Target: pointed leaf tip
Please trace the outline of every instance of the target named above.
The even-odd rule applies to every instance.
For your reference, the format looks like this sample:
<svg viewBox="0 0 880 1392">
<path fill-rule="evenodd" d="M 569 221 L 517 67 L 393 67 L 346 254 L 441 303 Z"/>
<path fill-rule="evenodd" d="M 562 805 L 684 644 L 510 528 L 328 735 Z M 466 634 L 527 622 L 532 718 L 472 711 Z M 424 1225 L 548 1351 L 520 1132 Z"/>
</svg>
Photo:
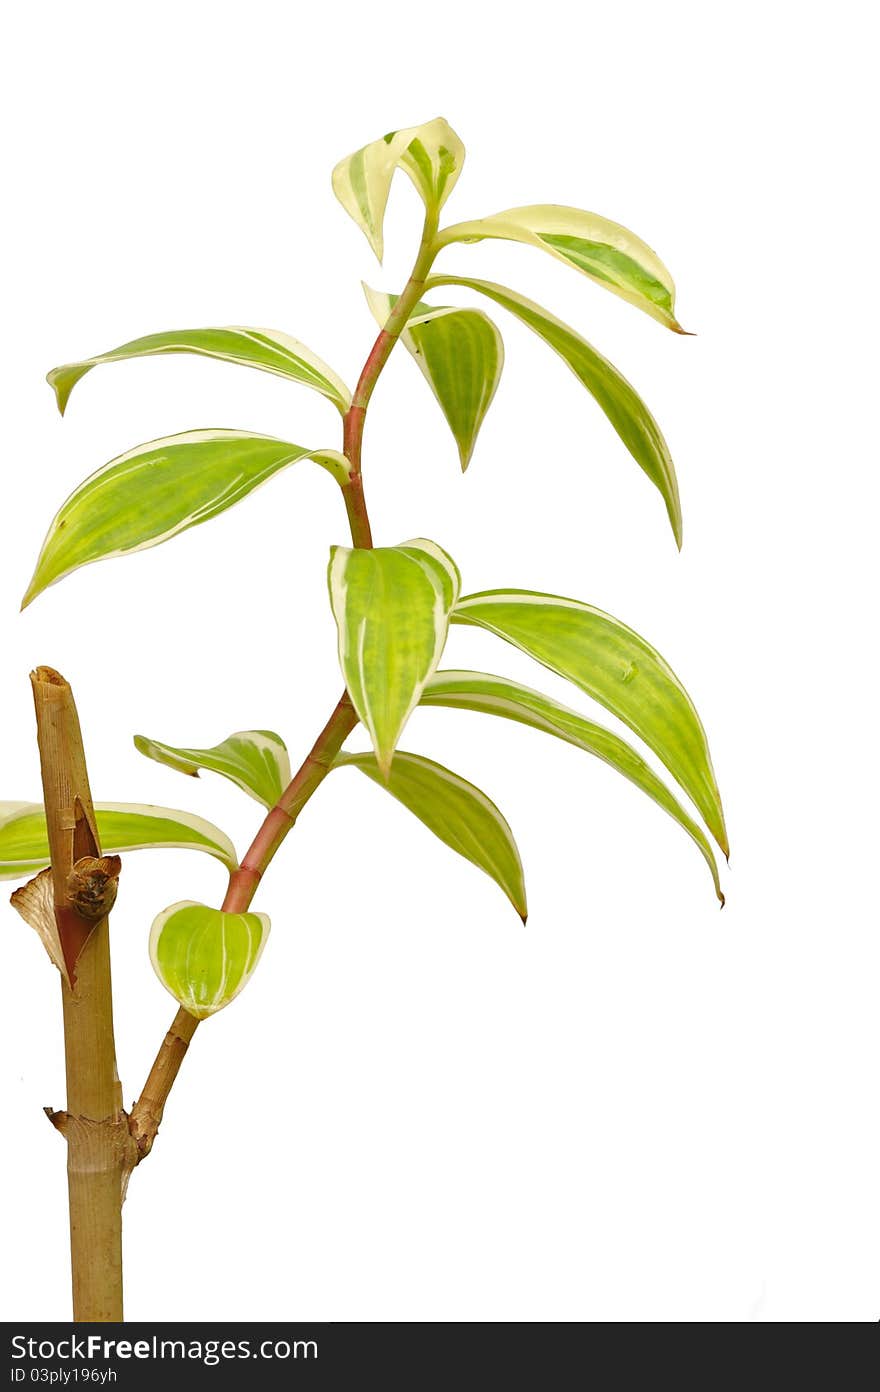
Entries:
<svg viewBox="0 0 880 1392">
<path fill-rule="evenodd" d="M 394 749 L 430 675 L 436 670 L 446 640 L 450 613 L 458 597 L 460 582 L 455 564 L 440 547 L 424 538 L 395 546 L 375 549 L 332 547 L 328 578 L 331 607 L 337 624 L 339 662 L 352 703 L 374 746 L 379 774 L 388 782 Z"/>
<path fill-rule="evenodd" d="M 145 756 L 189 776 L 198 777 L 201 769 L 216 773 L 226 778 L 267 808 L 274 807 L 292 776 L 286 745 L 276 733 L 265 730 L 246 730 L 235 732 L 219 744 L 210 748 L 176 747 L 139 735 L 134 737 L 135 748 Z"/>
<path fill-rule="evenodd" d="M 497 635 L 580 688 L 627 724 L 657 755 L 700 810 L 710 831 L 723 851 L 728 849 L 722 804 L 711 761 L 706 735 L 692 700 L 663 657 L 636 632 L 604 612 L 574 599 L 520 590 L 496 590 L 463 597 L 453 611 L 452 622 L 476 625 Z"/>
<path fill-rule="evenodd" d="M 429 278 L 427 289 L 455 285 L 477 291 L 509 311 L 547 344 L 566 364 L 599 405 L 628 451 L 661 494 L 677 545 L 681 547 L 681 507 L 674 465 L 666 442 L 656 420 L 630 384 L 614 366 L 574 330 L 539 305 L 502 285 L 465 277 L 440 275 Z"/>
<path fill-rule="evenodd" d="M 451 429 L 458 453 L 462 472 L 466 470 L 473 454 L 479 432 L 497 391 L 504 364 L 504 346 L 500 332 L 492 320 L 481 310 L 434 306 L 421 301 L 414 308 L 401 335 L 401 340 L 425 378 Z M 364 292 L 377 324 L 384 325 L 397 300 L 396 296 L 376 291 L 364 284 Z"/>
<path fill-rule="evenodd" d="M 237 503 L 281 470 L 301 459 L 312 459 L 339 479 L 339 453 L 329 450 L 312 450 L 272 437 L 231 429 L 194 430 L 148 442 L 117 457 L 84 481 L 62 505 L 51 524 L 22 606 L 26 607 L 38 594 L 85 564 L 153 547 L 196 525 L 200 525 Z"/>
<path fill-rule="evenodd" d="M 398 749 L 389 783 L 382 784 L 375 756 L 367 754 L 340 754 L 334 762 L 334 767 L 355 766 L 404 805 L 446 845 L 482 870 L 499 885 L 524 923 L 528 913 L 522 863 L 510 826 L 498 808 L 481 790 L 450 770 L 421 756 Z"/>
</svg>

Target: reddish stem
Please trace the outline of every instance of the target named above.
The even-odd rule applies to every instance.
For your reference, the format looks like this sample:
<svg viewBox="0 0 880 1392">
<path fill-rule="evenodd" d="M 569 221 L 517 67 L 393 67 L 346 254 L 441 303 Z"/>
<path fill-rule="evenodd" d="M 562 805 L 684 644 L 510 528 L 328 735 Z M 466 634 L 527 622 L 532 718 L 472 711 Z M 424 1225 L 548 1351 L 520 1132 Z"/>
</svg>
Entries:
<svg viewBox="0 0 880 1392">
<path fill-rule="evenodd" d="M 362 443 L 367 407 L 379 377 L 425 285 L 436 251 L 437 215 L 427 213 L 419 252 L 410 278 L 374 342 L 361 373 L 351 405 L 343 420 L 343 450 L 351 468 L 349 480 L 342 488 L 354 547 L 370 549 L 373 543 L 362 478 Z M 306 803 L 329 772 L 342 745 L 359 720 L 345 691 L 321 733 L 277 804 L 268 813 L 239 868 L 232 875 L 222 907 L 227 912 L 247 911 L 267 868 Z M 199 1021 L 180 1010 L 162 1046 L 143 1092 L 131 1115 L 140 1159 L 150 1152 L 170 1090 Z"/>
</svg>

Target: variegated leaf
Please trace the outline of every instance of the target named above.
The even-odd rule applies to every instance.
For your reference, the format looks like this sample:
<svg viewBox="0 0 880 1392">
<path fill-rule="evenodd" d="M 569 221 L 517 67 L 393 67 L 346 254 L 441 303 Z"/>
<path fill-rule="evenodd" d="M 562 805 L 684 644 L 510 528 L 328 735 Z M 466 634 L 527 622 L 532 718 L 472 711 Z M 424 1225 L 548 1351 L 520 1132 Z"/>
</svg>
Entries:
<svg viewBox="0 0 880 1392">
<path fill-rule="evenodd" d="M 392 547 L 369 549 L 332 548 L 328 577 L 331 605 L 338 629 L 340 663 L 352 704 L 370 736 L 382 774 L 387 777 L 396 744 L 426 682 L 438 665 L 446 639 L 450 612 L 458 597 L 461 581 L 454 563 L 438 545 L 423 538 Z"/>
<path fill-rule="evenodd" d="M 291 777 L 290 761 L 285 744 L 277 734 L 269 731 L 248 730 L 236 732 L 216 746 L 206 749 L 171 746 L 137 734 L 134 738 L 135 747 L 145 756 L 190 776 L 198 776 L 200 769 L 214 772 L 228 779 L 259 802 L 270 808 L 276 804 Z"/>
<path fill-rule="evenodd" d="M 85 564 L 152 547 L 225 511 L 288 465 L 300 459 L 313 458 L 341 481 L 348 477 L 345 460 L 335 451 L 314 451 L 271 437 L 241 431 L 216 429 L 188 432 L 152 441 L 119 456 L 85 480 L 63 504 L 51 525 L 21 607 L 25 607 L 43 590 Z"/>
<path fill-rule="evenodd" d="M 437 672 L 425 686 L 420 705 L 470 710 L 502 717 L 548 733 L 603 760 L 642 790 L 670 815 L 694 841 L 708 864 L 719 901 L 724 903 L 716 862 L 709 842 L 701 829 L 636 750 L 615 734 L 540 692 L 506 679 L 481 672 L 443 670 Z"/>
<path fill-rule="evenodd" d="M 504 286 L 485 281 L 439 275 L 428 282 L 429 289 L 453 284 L 477 291 L 509 311 L 547 343 L 567 364 L 597 402 L 632 456 L 661 493 L 677 544 L 682 545 L 682 521 L 678 485 L 673 462 L 666 442 L 656 420 L 633 388 L 614 366 L 572 329 L 538 305 Z"/>
<path fill-rule="evenodd" d="M 398 750 L 389 776 L 383 775 L 375 758 L 370 754 L 342 753 L 335 761 L 335 766 L 354 766 L 385 788 L 428 827 L 445 844 L 488 874 L 502 889 L 525 923 L 527 908 L 522 863 L 509 825 L 495 804 L 477 788 L 453 772 L 424 757 Z"/>
<path fill-rule="evenodd" d="M 675 332 L 684 333 L 674 314 L 675 286 L 669 271 L 651 248 L 628 229 L 599 215 L 574 208 L 557 205 L 532 205 L 513 208 L 483 219 L 456 224 L 442 230 L 437 240 L 440 247 L 457 242 L 474 242 L 489 238 L 520 242 L 541 248 L 642 310 Z"/>
<path fill-rule="evenodd" d="M 150 957 L 159 980 L 184 1009 L 197 1019 L 204 1019 L 227 1006 L 244 988 L 255 970 L 270 933 L 269 917 L 260 913 L 228 913 L 191 901 L 181 901 L 172 905 L 155 918 L 150 935 Z"/>
<path fill-rule="evenodd" d="M 236 854 L 230 839 L 213 824 L 188 812 L 153 805 L 101 803 L 94 805 L 99 837 L 105 855 L 150 848 L 176 848 L 203 851 L 218 859 L 231 871 L 237 868 Z M 23 878 L 48 865 L 50 856 L 44 809 L 40 803 L 17 803 L 0 821 L 0 879 Z"/>
<path fill-rule="evenodd" d="M 444 118 L 437 118 L 421 126 L 410 128 L 407 134 L 411 136 L 400 159 L 400 166 L 406 171 L 423 200 L 427 208 L 439 212 L 448 198 L 462 170 L 465 158 L 465 147 L 456 133 Z"/>
<path fill-rule="evenodd" d="M 480 427 L 497 390 L 504 361 L 504 349 L 500 333 L 491 319 L 480 311 L 431 306 L 421 303 L 416 305 L 400 338 L 423 373 L 447 420 L 458 448 L 462 471 L 468 466 Z M 363 286 L 370 309 L 380 326 L 385 323 L 398 297 Z"/>
<path fill-rule="evenodd" d="M 332 181 L 334 192 L 344 208 L 365 234 L 380 263 L 384 249 L 383 234 L 384 216 L 393 176 L 398 168 L 404 168 L 430 211 L 437 213 L 449 195 L 460 173 L 464 158 L 464 145 L 442 117 L 425 124 L 392 132 L 360 149 L 340 161 L 333 170 Z"/>
<path fill-rule="evenodd" d="M 697 806 L 725 855 L 728 847 L 722 807 L 703 725 L 687 692 L 661 655 L 635 632 L 607 614 L 580 601 L 521 590 L 498 590 L 462 597 L 452 615 L 452 621 L 478 626 L 498 635 L 581 688 L 629 726 L 653 750 Z"/>
<path fill-rule="evenodd" d="M 57 367 L 48 373 L 47 380 L 55 392 L 59 410 L 63 416 L 72 389 L 91 369 L 100 364 L 172 353 L 189 353 L 256 368 L 311 387 L 331 401 L 342 414 L 347 410 L 351 400 L 350 391 L 333 370 L 302 343 L 277 330 L 231 326 L 227 327 L 171 331 L 144 336 L 101 354 Z"/>
</svg>

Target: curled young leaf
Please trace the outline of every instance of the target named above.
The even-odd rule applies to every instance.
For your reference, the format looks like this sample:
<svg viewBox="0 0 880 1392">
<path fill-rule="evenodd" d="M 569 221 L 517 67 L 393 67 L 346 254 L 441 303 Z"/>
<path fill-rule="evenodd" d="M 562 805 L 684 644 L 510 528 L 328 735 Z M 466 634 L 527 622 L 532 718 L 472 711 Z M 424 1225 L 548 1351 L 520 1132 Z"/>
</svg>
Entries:
<svg viewBox="0 0 880 1392">
<path fill-rule="evenodd" d="M 57 367 L 48 373 L 47 380 L 55 392 L 59 410 L 63 416 L 72 388 L 96 365 L 172 353 L 188 353 L 259 369 L 311 387 L 331 401 L 342 414 L 347 410 L 351 400 L 349 389 L 332 369 L 302 343 L 277 330 L 232 326 L 228 327 L 170 331 L 144 336 L 101 354 Z"/>
<path fill-rule="evenodd" d="M 119 456 L 85 480 L 65 502 L 53 520 L 22 603 L 24 609 L 41 591 L 82 566 L 100 560 L 150 548 L 225 511 L 288 465 L 308 457 L 318 462 L 342 482 L 347 476 L 345 462 L 335 450 L 314 451 L 271 437 L 233 430 L 215 429 L 186 432 L 148 442 Z"/>
<path fill-rule="evenodd" d="M 346 753 L 336 756 L 335 767 L 355 766 L 399 800 L 444 843 L 489 875 L 503 890 L 525 923 L 527 907 L 522 864 L 510 827 L 498 808 L 484 793 L 455 773 L 424 757 L 398 750 L 389 775 L 383 773 L 374 757 L 368 754 Z"/>
<path fill-rule="evenodd" d="M 616 368 L 575 331 L 535 303 L 501 285 L 479 280 L 457 277 L 439 276 L 430 278 L 427 289 L 454 284 L 479 292 L 505 308 L 533 331 L 559 355 L 598 403 L 629 452 L 658 490 L 663 498 L 677 544 L 681 547 L 682 535 L 681 505 L 675 469 L 666 441 L 654 417 L 633 388 Z"/>
<path fill-rule="evenodd" d="M 447 227 L 438 236 L 439 247 L 458 242 L 476 242 L 487 238 L 521 242 L 544 250 L 645 312 L 675 332 L 684 333 L 674 314 L 675 286 L 668 269 L 648 245 L 622 225 L 590 212 L 558 205 L 531 205 L 509 209 L 492 216 Z"/>
<path fill-rule="evenodd" d="M 156 916 L 150 934 L 150 958 L 159 980 L 186 1011 L 201 1021 L 227 1006 L 243 989 L 252 976 L 266 943 L 270 929 L 270 920 L 264 913 L 228 913 L 191 901 L 180 901 Z"/>
<path fill-rule="evenodd" d="M 378 260 L 382 262 L 384 216 L 393 176 L 399 167 L 406 171 L 431 214 L 437 214 L 454 187 L 464 162 L 464 146 L 457 135 L 443 118 L 437 118 L 425 124 L 392 132 L 360 149 L 340 161 L 333 170 L 332 179 L 333 190 L 341 204 L 365 234 Z"/>
<path fill-rule="evenodd" d="M 197 776 L 200 770 L 208 770 L 227 778 L 266 807 L 274 806 L 292 776 L 286 747 L 280 736 L 269 731 L 249 730 L 236 732 L 216 746 L 206 749 L 170 746 L 137 734 L 134 738 L 135 747 L 145 756 L 190 776 Z"/>
<path fill-rule="evenodd" d="M 520 590 L 497 590 L 462 597 L 452 615 L 452 622 L 476 625 L 496 634 L 581 688 L 629 726 L 654 751 L 701 812 L 709 828 L 725 855 L 729 850 L 722 807 L 705 733 L 690 696 L 661 655 L 635 632 L 607 614 L 577 600 Z"/>
<path fill-rule="evenodd" d="M 724 903 L 716 862 L 709 842 L 701 829 L 636 750 L 615 734 L 540 692 L 504 678 L 473 671 L 440 670 L 425 685 L 420 704 L 470 710 L 508 719 L 550 734 L 603 760 L 643 791 L 670 815 L 694 841 L 709 866 L 719 901 Z"/>
<path fill-rule="evenodd" d="M 504 361 L 503 340 L 493 321 L 481 311 L 432 306 L 422 303 L 416 305 L 401 335 L 401 339 L 420 369 L 447 419 L 457 446 L 462 470 L 466 469 L 471 458 L 479 430 L 496 392 Z M 371 289 L 365 285 L 364 290 L 372 313 L 380 326 L 385 323 L 398 297 Z"/>
<path fill-rule="evenodd" d="M 203 851 L 217 858 L 231 871 L 238 867 L 234 848 L 228 837 L 213 824 L 188 812 L 153 805 L 99 803 L 94 807 L 100 841 L 106 856 L 146 848 L 177 848 Z M 45 813 L 40 803 L 17 803 L 0 820 L 0 879 L 22 878 L 46 866 L 50 859 Z"/>
<path fill-rule="evenodd" d="M 447 635 L 450 612 L 458 597 L 461 581 L 454 563 L 438 545 L 423 538 L 394 547 L 369 549 L 332 547 L 328 578 L 331 605 L 337 626 L 340 664 L 351 700 L 373 743 L 382 775 L 388 776 L 396 744 L 426 682 L 439 663 Z"/>
</svg>

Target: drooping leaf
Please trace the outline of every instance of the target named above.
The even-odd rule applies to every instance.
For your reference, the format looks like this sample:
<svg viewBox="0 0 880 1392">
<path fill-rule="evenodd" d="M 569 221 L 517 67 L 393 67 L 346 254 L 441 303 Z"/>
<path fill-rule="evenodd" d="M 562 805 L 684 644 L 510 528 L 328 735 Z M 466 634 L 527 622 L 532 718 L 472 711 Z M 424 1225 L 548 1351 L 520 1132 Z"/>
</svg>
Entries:
<svg viewBox="0 0 880 1392">
<path fill-rule="evenodd" d="M 521 242 L 541 248 L 642 310 L 675 332 L 684 333 L 674 314 L 675 286 L 669 271 L 651 248 L 628 229 L 599 215 L 574 208 L 557 205 L 532 205 L 509 209 L 490 217 L 446 227 L 439 235 L 438 243 L 441 247 L 457 242 L 474 242 L 488 238 Z"/>
<path fill-rule="evenodd" d="M 349 390 L 333 370 L 302 343 L 277 330 L 231 326 L 226 327 L 170 331 L 144 336 L 101 354 L 57 367 L 48 373 L 47 380 L 55 392 L 59 410 L 63 416 L 72 389 L 91 369 L 100 364 L 172 353 L 189 353 L 256 368 L 311 387 L 331 401 L 344 414 L 352 400 Z"/>
<path fill-rule="evenodd" d="M 335 451 L 314 451 L 271 437 L 241 431 L 217 429 L 186 432 L 146 443 L 114 459 L 83 482 L 63 504 L 51 525 L 21 607 L 25 607 L 42 591 L 84 564 L 152 547 L 225 511 L 290 463 L 310 457 L 339 478 L 343 462 Z"/>
<path fill-rule="evenodd" d="M 153 805 L 98 803 L 95 808 L 99 838 L 105 855 L 150 848 L 177 848 L 203 851 L 217 858 L 231 871 L 238 867 L 235 851 L 230 839 L 212 823 L 187 812 Z M 0 879 L 22 878 L 48 865 L 50 856 L 44 809 L 40 803 L 19 803 L 0 820 Z"/>
<path fill-rule="evenodd" d="M 343 752 L 335 761 L 335 766 L 354 766 L 388 790 L 448 846 L 488 874 L 502 889 L 525 923 L 527 910 L 522 864 L 510 827 L 498 808 L 484 793 L 458 775 L 424 757 L 398 749 L 389 776 L 385 778 L 373 755 Z"/>
<path fill-rule="evenodd" d="M 418 701 L 425 682 L 438 665 L 446 639 L 450 612 L 459 595 L 460 579 L 454 563 L 439 546 L 423 538 L 394 547 L 367 549 L 332 548 L 328 577 L 331 605 L 338 629 L 340 663 L 351 700 L 374 745 L 380 769 L 387 776 L 399 736 Z"/>
<path fill-rule="evenodd" d="M 704 730 L 690 697 L 665 660 L 643 638 L 611 616 L 577 600 L 520 590 L 497 590 L 462 597 L 453 613 L 451 621 L 483 627 L 509 642 L 581 688 L 629 726 L 653 750 L 697 806 L 725 855 L 728 847 L 722 807 Z"/>
<path fill-rule="evenodd" d="M 420 368 L 447 419 L 458 449 L 462 470 L 467 469 L 480 427 L 497 390 L 504 361 L 504 348 L 500 333 L 491 319 L 480 311 L 468 309 L 437 308 L 420 302 L 414 309 L 400 338 Z M 364 287 L 369 306 L 379 325 L 385 323 L 398 297 Z"/>
<path fill-rule="evenodd" d="M 442 117 L 424 124 L 392 132 L 360 149 L 337 163 L 332 175 L 333 190 L 341 204 L 365 234 L 380 263 L 383 256 L 383 221 L 392 180 L 397 167 L 405 170 L 428 208 L 436 214 L 447 199 L 461 171 L 465 153 L 463 143 Z"/>
<path fill-rule="evenodd" d="M 703 832 L 642 757 L 619 736 L 537 691 L 507 679 L 480 672 L 440 670 L 427 682 L 419 704 L 470 710 L 506 718 L 548 733 L 603 760 L 640 788 L 672 817 L 694 841 L 708 864 L 719 901 L 724 904 L 716 862 L 709 842 Z"/>
<path fill-rule="evenodd" d="M 682 527 L 680 498 L 674 466 L 667 444 L 656 420 L 630 384 L 613 365 L 572 329 L 538 305 L 506 287 L 485 281 L 457 277 L 439 276 L 430 278 L 427 289 L 454 284 L 482 293 L 512 313 L 548 344 L 565 362 L 598 403 L 630 453 L 659 491 L 664 501 L 677 544 L 681 547 Z"/>
<path fill-rule="evenodd" d="M 155 918 L 150 935 L 150 955 L 152 964 L 161 983 L 188 1013 L 201 1020 L 224 1008 L 241 992 L 252 976 L 266 943 L 270 930 L 270 919 L 262 913 L 228 913 L 191 901 L 181 901 L 172 905 Z"/>
<path fill-rule="evenodd" d="M 145 756 L 190 776 L 197 776 L 202 769 L 217 773 L 227 778 L 259 802 L 270 808 L 275 805 L 292 776 L 286 745 L 277 734 L 269 731 L 248 730 L 236 732 L 214 747 L 207 749 L 171 746 L 140 735 L 134 737 L 134 745 Z"/>
</svg>

